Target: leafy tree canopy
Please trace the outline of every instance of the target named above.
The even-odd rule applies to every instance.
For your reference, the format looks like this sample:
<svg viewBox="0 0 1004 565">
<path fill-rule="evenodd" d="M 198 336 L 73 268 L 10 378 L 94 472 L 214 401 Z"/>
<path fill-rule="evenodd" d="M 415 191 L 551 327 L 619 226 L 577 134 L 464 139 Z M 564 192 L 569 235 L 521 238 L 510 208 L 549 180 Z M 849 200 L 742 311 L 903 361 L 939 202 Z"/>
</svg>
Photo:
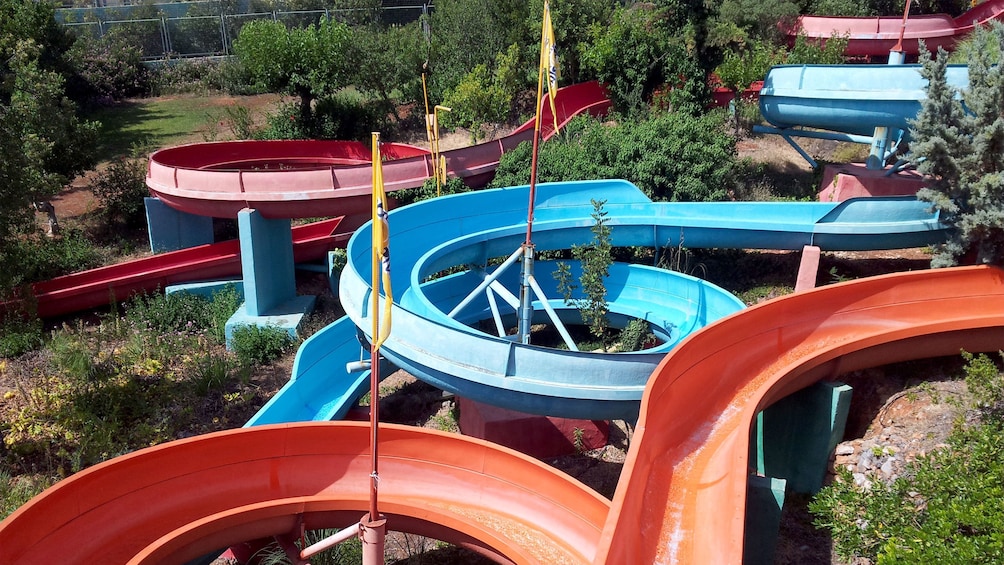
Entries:
<svg viewBox="0 0 1004 565">
<path fill-rule="evenodd" d="M 31 231 L 34 225 L 33 203 L 48 200 L 73 177 L 92 165 L 98 124 L 80 121 L 75 104 L 66 96 L 62 57 L 71 42 L 54 21 L 52 5 L 41 2 L 23 2 L 19 0 L 0 0 L 0 243 L 0 251 L 8 267 L 0 277 L 0 289 L 10 281 L 15 239 L 19 234 Z"/>
</svg>

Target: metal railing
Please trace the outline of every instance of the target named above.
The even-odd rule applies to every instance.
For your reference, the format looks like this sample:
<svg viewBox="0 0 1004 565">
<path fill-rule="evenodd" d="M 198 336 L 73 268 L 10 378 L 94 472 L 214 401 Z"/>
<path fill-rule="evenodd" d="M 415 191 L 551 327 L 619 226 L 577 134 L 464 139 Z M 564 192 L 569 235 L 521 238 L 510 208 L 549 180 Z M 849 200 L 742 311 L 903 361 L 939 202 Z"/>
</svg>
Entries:
<svg viewBox="0 0 1004 565">
<path fill-rule="evenodd" d="M 355 10 L 324 10 L 258 12 L 250 13 L 182 16 L 150 18 L 103 20 L 99 19 L 80 21 L 66 21 L 62 24 L 71 28 L 78 34 L 88 34 L 99 39 L 111 33 L 126 37 L 140 48 L 144 60 L 230 55 L 233 41 L 247 22 L 255 20 L 270 20 L 282 22 L 289 28 L 304 27 L 319 22 L 323 17 L 346 21 Z M 383 21 L 392 24 L 403 24 L 418 20 L 423 13 L 428 13 L 432 8 L 431 4 L 403 6 L 385 6 L 381 8 Z M 79 15 L 81 9 L 77 8 L 74 13 Z"/>
</svg>

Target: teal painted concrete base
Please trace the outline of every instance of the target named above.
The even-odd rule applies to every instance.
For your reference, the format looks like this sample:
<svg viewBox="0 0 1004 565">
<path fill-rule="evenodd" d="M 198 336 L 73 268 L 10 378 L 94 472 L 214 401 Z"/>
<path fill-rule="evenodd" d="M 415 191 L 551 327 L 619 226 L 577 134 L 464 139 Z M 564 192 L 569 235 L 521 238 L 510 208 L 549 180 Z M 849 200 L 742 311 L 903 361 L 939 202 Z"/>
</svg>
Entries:
<svg viewBox="0 0 1004 565">
<path fill-rule="evenodd" d="M 144 201 L 146 212 L 149 239 L 151 251 L 156 254 L 170 251 L 174 251 L 211 243 L 214 241 L 213 219 L 210 217 L 198 216 L 173 209 L 157 198 L 146 197 Z"/>
<path fill-rule="evenodd" d="M 749 477 L 747 489 L 746 525 L 744 538 L 743 565 L 770 565 L 774 563 L 774 555 L 785 495 L 785 480 L 783 479 L 753 475 Z"/>
<path fill-rule="evenodd" d="M 272 326 L 284 329 L 294 339 L 299 338 L 299 330 L 307 315 L 313 311 L 316 303 L 316 296 L 298 296 L 276 307 L 264 315 L 252 315 L 248 313 L 246 302 L 240 306 L 227 322 L 225 326 L 226 345 L 227 349 L 232 349 L 232 340 L 234 331 L 237 327 L 249 325 L 262 326 Z"/>
<path fill-rule="evenodd" d="M 758 474 L 770 477 L 786 478 L 789 491 L 810 494 L 817 492 L 822 487 L 830 456 L 843 436 L 850 406 L 852 387 L 836 382 L 821 382 L 794 393 L 770 406 L 758 415 L 753 444 L 761 446 L 755 454 Z"/>
</svg>

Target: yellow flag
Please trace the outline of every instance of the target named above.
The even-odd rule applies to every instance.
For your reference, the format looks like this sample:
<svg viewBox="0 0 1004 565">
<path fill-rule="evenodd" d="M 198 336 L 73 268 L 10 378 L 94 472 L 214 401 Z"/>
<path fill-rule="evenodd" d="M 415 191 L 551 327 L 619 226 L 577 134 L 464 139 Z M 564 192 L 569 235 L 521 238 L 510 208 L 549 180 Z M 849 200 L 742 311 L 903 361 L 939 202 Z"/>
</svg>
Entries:
<svg viewBox="0 0 1004 565">
<path fill-rule="evenodd" d="M 388 337 L 391 329 L 391 307 L 393 300 L 390 277 L 389 229 L 387 200 L 384 190 L 379 133 L 373 133 L 372 165 L 373 169 L 372 176 L 372 240 L 373 252 L 372 287 L 374 295 L 373 324 L 374 347 L 379 348 Z M 377 324 L 377 309 L 381 280 L 385 297 L 381 322 Z"/>
<path fill-rule="evenodd" d="M 544 0 L 540 62 L 540 71 L 546 75 L 547 86 L 555 131 L 558 132 L 558 124 L 555 106 L 555 100 L 557 93 L 557 84 L 559 73 L 554 35 L 548 1 Z"/>
</svg>

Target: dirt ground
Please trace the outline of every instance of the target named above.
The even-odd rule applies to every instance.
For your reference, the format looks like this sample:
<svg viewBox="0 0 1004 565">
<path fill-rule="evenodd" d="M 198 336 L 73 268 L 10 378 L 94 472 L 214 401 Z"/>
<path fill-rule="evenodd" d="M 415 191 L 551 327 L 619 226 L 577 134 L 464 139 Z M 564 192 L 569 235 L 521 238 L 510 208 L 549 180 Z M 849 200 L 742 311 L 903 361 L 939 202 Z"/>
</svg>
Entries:
<svg viewBox="0 0 1004 565">
<path fill-rule="evenodd" d="M 843 443 L 838 447 L 833 466 L 859 466 L 856 457 L 878 445 L 900 455 L 895 472 L 899 472 L 904 462 L 940 446 L 948 435 L 956 410 L 943 397 L 964 395 L 964 384 L 945 378 L 945 363 L 872 369 L 840 377 L 843 381 L 854 386 L 851 417 Z M 775 563 L 859 565 L 842 563 L 833 553 L 828 535 L 813 528 L 805 507 L 808 498 L 795 496 L 786 503 Z M 607 497 L 612 496 L 630 443 L 631 427 L 623 422 L 615 422 L 611 429 L 611 440 L 605 448 L 555 459 L 547 462 L 589 485 Z M 400 374 L 383 384 L 382 412 L 388 421 L 429 426 L 441 415 L 453 410 L 453 399 L 405 374 Z M 740 156 L 771 163 L 774 168 L 789 174 L 810 175 L 811 171 L 807 163 L 779 137 L 754 137 L 741 140 L 738 146 Z M 419 538 L 395 534 L 388 546 L 400 546 L 398 554 L 403 563 L 472 563 L 472 556 L 435 548 Z M 61 220 L 70 223 L 95 211 L 98 206 L 97 198 L 85 187 L 93 172 L 78 180 L 52 201 Z M 921 268 L 929 258 L 923 249 L 897 251 L 833 254 L 832 259 L 848 264 L 861 264 L 876 274 L 897 261 L 909 261 Z M 323 277 L 307 276 L 300 283 L 303 292 L 321 295 L 322 309 L 332 321 L 339 312 L 337 302 L 327 289 Z M 440 148 L 446 150 L 471 144 L 471 137 L 467 131 L 444 133 Z M 292 356 L 278 365 L 268 379 L 276 390 L 288 377 Z M 807 144 L 816 157 L 825 157 L 836 149 L 832 141 Z M 862 469 L 862 474 L 874 480 L 884 480 L 880 470 Z M 408 559 L 420 545 L 426 550 L 425 557 Z M 423 136 L 409 141 L 418 145 L 426 144 Z"/>
</svg>

